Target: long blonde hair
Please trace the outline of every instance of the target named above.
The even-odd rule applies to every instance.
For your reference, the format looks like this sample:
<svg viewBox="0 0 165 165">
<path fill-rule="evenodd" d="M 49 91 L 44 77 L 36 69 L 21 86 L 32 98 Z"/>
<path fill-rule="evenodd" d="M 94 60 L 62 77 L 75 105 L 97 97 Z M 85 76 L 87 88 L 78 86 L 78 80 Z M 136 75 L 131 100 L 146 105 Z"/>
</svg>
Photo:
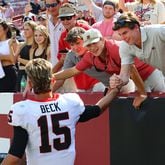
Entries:
<svg viewBox="0 0 165 165">
<path fill-rule="evenodd" d="M 44 44 L 43 44 L 45 49 L 46 48 L 50 45 L 50 40 L 48 31 L 46 27 L 42 25 L 39 25 L 35 27 L 35 31 L 37 31 L 41 32 L 42 36 L 43 34 L 45 38 Z M 34 39 L 34 43 L 37 48 L 37 44 Z"/>
<path fill-rule="evenodd" d="M 33 33 L 33 38 L 32 47 L 35 47 L 34 40 L 34 33 L 36 26 L 37 28 L 37 23 L 31 20 L 24 22 L 23 26 L 28 26 L 32 29 Z M 27 41 L 25 41 L 25 46 L 27 43 Z"/>
</svg>

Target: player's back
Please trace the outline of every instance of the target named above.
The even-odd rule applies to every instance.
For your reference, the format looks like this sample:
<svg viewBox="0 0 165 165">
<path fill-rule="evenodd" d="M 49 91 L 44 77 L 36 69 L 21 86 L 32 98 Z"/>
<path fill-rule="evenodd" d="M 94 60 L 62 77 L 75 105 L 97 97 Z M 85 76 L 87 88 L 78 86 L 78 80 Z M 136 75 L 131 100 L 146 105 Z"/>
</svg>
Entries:
<svg viewBox="0 0 165 165">
<path fill-rule="evenodd" d="M 28 144 L 26 149 L 26 153 L 27 159 L 29 165 L 40 165 L 44 164 L 51 165 L 57 164 L 55 165 L 73 165 L 75 157 L 75 126 L 78 120 L 80 115 L 84 112 L 84 105 L 82 101 L 77 94 L 67 94 L 62 94 L 64 95 L 58 94 L 54 95 L 54 97 L 47 100 L 38 101 L 36 100 L 27 100 L 17 103 L 12 106 L 13 113 L 12 114 L 12 122 L 9 124 L 16 126 L 20 126 L 27 130 L 29 136 L 28 139 Z"/>
</svg>

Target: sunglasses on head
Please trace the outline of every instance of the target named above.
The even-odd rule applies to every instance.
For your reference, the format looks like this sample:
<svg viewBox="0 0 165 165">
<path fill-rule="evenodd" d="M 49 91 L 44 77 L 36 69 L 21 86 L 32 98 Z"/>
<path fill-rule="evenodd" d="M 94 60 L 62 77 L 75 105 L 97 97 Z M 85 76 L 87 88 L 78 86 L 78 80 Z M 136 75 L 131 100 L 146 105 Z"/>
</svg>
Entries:
<svg viewBox="0 0 165 165">
<path fill-rule="evenodd" d="M 59 4 L 57 3 L 53 3 L 49 4 L 46 4 L 46 8 L 55 7 Z"/>
<path fill-rule="evenodd" d="M 67 16 L 65 17 L 60 17 L 61 22 L 62 21 L 67 20 L 71 20 L 73 16 Z"/>
<path fill-rule="evenodd" d="M 114 25 L 113 30 L 115 30 L 126 26 L 127 25 L 128 27 L 128 24 L 139 24 L 136 20 L 122 19 L 117 21 L 114 23 L 115 27 Z"/>
</svg>

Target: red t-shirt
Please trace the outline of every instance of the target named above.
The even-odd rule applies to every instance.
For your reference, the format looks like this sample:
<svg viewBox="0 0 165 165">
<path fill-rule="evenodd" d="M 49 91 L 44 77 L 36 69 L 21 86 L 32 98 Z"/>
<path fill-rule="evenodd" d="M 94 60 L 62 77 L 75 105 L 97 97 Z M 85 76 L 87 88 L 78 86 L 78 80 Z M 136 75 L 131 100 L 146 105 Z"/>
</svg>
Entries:
<svg viewBox="0 0 165 165">
<path fill-rule="evenodd" d="M 65 41 L 66 35 L 67 37 L 68 30 L 64 30 L 61 34 L 59 41 L 59 52 L 62 50 L 69 49 L 70 49 L 70 47 L 69 43 Z M 77 21 L 75 27 L 81 27 L 86 30 L 90 29 L 91 27 L 91 26 L 78 22 Z M 59 53 L 58 56 L 57 56 L 59 60 L 61 57 L 61 56 Z"/>
<path fill-rule="evenodd" d="M 83 71 L 87 69 L 87 68 L 91 68 L 94 65 L 97 70 L 99 69 L 102 71 L 108 72 L 111 75 L 115 73 L 118 74 L 120 73 L 121 64 L 121 60 L 119 54 L 119 42 L 117 42 L 113 40 L 106 40 L 105 43 L 106 51 L 107 49 L 106 56 L 106 62 L 103 63 L 98 56 L 94 56 L 92 53 L 88 52 L 84 55 L 80 62 L 76 64 L 76 68 L 81 71 Z M 143 62 L 136 58 L 135 57 L 134 63 L 135 61 L 135 65 L 139 73 L 143 80 L 146 80 L 151 74 L 155 69 L 155 68 Z"/>
<path fill-rule="evenodd" d="M 93 86 L 94 85 L 99 82 L 97 81 L 99 80 L 95 80 L 97 79 L 91 77 L 84 73 L 81 73 L 75 76 L 74 77 L 75 82 L 78 89 L 87 90 L 91 89 Z M 63 31 L 60 37 L 59 44 L 59 51 L 67 49 L 70 49 L 70 47 L 69 43 L 66 42 L 65 39 L 67 35 L 68 31 L 66 30 L 64 31 Z M 91 27 L 88 25 L 77 22 L 75 26 L 77 27 L 81 27 L 85 29 L 86 30 L 90 29 Z M 58 59 L 62 58 L 61 57 L 60 53 L 59 55 L 58 53 Z"/>
</svg>

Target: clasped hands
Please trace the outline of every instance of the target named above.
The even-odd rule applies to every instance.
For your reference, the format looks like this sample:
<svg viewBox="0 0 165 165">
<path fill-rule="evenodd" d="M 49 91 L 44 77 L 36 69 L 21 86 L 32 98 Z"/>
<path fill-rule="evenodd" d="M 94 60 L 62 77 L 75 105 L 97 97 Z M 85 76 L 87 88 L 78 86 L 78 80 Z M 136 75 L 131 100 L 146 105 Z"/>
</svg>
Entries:
<svg viewBox="0 0 165 165">
<path fill-rule="evenodd" d="M 121 89 L 122 87 L 128 83 L 129 82 L 123 82 L 123 81 L 120 77 L 119 75 L 114 74 L 110 77 L 109 84 L 110 84 L 110 88 L 113 88 L 111 89 L 116 88 Z M 135 109 L 139 109 L 144 100 L 147 98 L 147 95 L 142 94 L 138 93 L 138 95 L 134 98 L 133 103 L 133 105 Z"/>
</svg>

